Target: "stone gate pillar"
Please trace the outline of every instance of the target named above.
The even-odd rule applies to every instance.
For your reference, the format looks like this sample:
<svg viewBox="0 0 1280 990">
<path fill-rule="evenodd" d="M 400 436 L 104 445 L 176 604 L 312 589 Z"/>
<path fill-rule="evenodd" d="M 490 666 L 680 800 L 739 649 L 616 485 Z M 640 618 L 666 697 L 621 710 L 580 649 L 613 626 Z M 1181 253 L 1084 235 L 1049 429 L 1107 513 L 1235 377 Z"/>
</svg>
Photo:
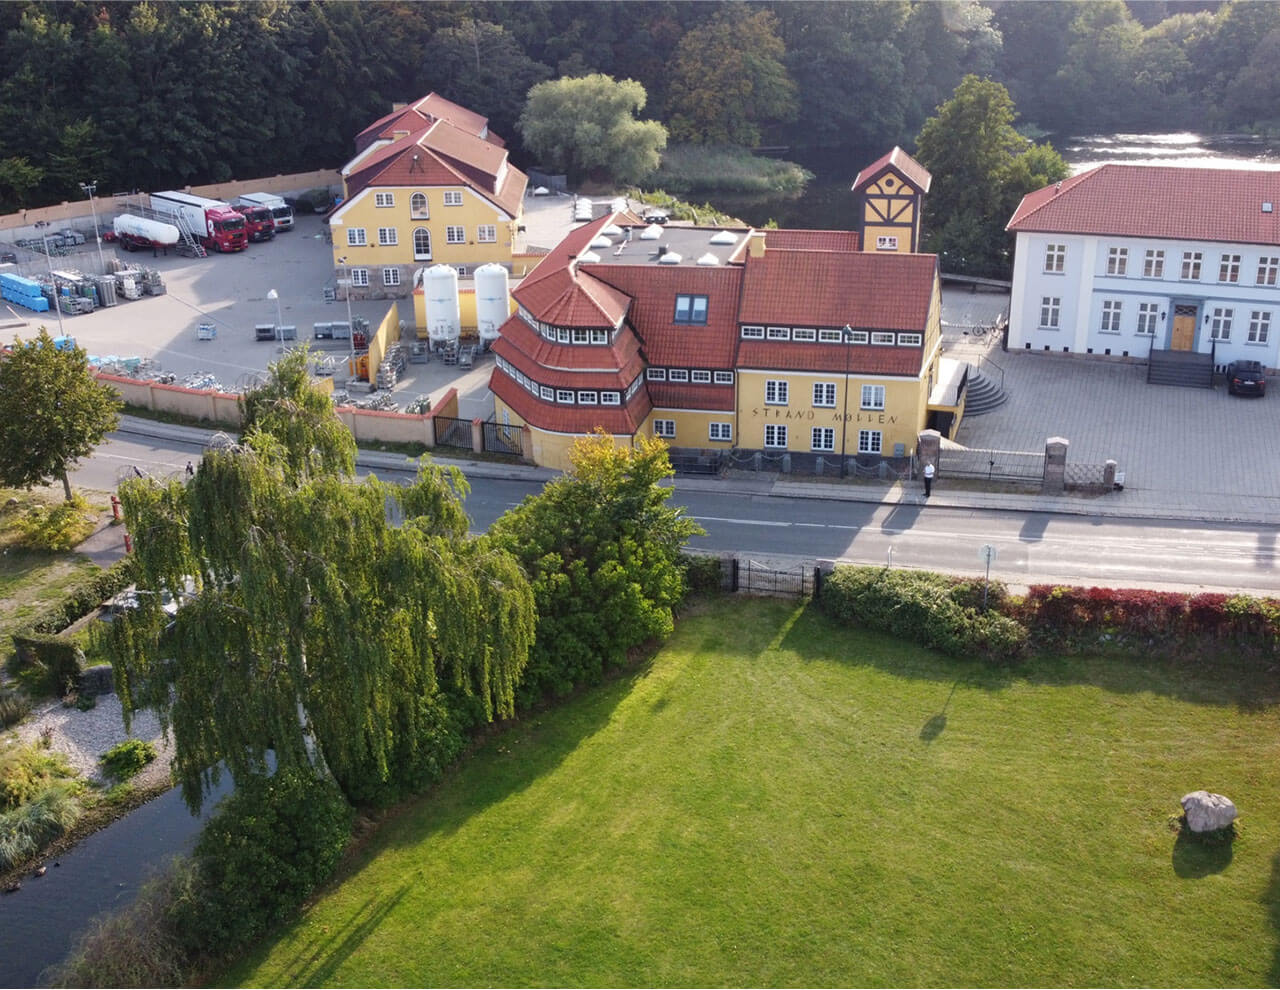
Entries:
<svg viewBox="0 0 1280 990">
<path fill-rule="evenodd" d="M 1041 494 L 1061 494 L 1065 492 L 1065 471 L 1069 442 L 1066 438 L 1052 437 L 1045 442 L 1045 462 Z"/>
<path fill-rule="evenodd" d="M 939 464 L 942 436 L 938 430 L 928 429 L 918 433 L 917 444 L 917 455 L 921 471 L 926 464 L 932 464 L 937 472 Z"/>
</svg>

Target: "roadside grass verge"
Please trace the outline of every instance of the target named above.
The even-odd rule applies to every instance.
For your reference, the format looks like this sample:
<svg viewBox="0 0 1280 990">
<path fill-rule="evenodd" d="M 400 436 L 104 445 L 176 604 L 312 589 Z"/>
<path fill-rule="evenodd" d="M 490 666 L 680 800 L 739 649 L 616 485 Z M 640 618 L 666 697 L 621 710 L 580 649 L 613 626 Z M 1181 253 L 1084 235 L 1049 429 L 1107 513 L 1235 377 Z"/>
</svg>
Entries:
<svg viewBox="0 0 1280 990">
<path fill-rule="evenodd" d="M 1280 724 L 1275 699 L 1275 675 L 1110 656 L 1033 660 L 1013 671 L 954 661 L 896 641 L 839 627 L 809 606 L 736 598 L 693 608 L 651 663 L 491 737 L 433 793 L 390 816 L 304 916 L 215 982 L 251 985 L 1273 985 L 1280 919 Z M 1213 849 L 1178 837 L 1170 825 L 1182 793 L 1202 787 L 1228 794 L 1241 809 L 1241 839 Z"/>
</svg>

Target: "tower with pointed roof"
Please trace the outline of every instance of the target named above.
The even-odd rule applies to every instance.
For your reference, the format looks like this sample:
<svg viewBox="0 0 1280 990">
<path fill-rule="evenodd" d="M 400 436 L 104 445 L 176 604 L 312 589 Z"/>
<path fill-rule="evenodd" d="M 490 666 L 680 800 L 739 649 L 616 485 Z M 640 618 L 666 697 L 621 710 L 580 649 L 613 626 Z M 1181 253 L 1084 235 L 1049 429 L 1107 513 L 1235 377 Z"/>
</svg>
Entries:
<svg viewBox="0 0 1280 990">
<path fill-rule="evenodd" d="M 858 196 L 859 232 L 863 251 L 874 252 L 918 253 L 920 247 L 922 203 L 931 186 L 931 174 L 918 162 L 896 145 L 891 151 L 857 174 L 851 190 Z"/>
</svg>

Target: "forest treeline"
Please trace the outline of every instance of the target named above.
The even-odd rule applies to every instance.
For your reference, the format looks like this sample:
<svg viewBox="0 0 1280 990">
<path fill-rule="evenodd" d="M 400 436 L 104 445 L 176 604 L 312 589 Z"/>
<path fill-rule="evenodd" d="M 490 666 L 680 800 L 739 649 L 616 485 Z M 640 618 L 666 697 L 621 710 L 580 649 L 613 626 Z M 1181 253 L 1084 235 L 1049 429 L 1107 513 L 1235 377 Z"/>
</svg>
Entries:
<svg viewBox="0 0 1280 990">
<path fill-rule="evenodd" d="M 922 124 L 968 72 L 1003 82 L 1014 99 L 1022 126 L 1047 132 L 1196 128 L 1269 130 L 1280 126 L 1280 3 L 1077 0 L 1049 3 L 1016 0 L 847 3 L 533 2 L 435 3 L 397 2 L 71 2 L 0 3 L 4 77 L 0 82 L 0 210 L 79 197 L 79 182 L 99 180 L 99 194 L 337 166 L 351 155 L 356 132 L 399 102 L 435 90 L 489 117 L 520 163 L 527 164 L 515 125 L 530 86 L 545 79 L 598 72 L 644 84 L 647 116 L 665 123 L 676 141 L 740 140 L 794 147 L 911 146 Z"/>
</svg>

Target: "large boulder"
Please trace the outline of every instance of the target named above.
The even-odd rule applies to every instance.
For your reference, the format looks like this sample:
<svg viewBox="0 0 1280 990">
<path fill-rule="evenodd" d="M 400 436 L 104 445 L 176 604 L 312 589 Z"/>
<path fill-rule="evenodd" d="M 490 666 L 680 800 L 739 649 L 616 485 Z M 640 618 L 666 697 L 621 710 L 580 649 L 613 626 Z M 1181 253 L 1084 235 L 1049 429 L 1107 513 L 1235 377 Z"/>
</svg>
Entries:
<svg viewBox="0 0 1280 990">
<path fill-rule="evenodd" d="M 1201 833 L 1215 831 L 1229 827 L 1237 817 L 1237 810 L 1233 802 L 1225 796 L 1201 790 L 1186 794 L 1181 801 L 1188 825 L 1192 832 Z"/>
</svg>

